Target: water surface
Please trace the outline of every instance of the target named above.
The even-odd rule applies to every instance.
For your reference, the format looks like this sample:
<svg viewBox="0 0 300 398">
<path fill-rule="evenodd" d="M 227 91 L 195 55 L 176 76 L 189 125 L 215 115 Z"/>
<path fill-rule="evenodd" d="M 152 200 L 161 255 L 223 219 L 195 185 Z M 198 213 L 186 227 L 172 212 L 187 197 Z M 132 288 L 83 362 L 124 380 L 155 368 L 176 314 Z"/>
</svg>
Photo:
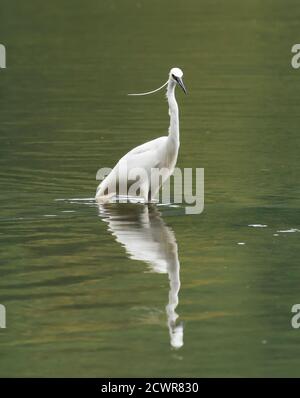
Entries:
<svg viewBox="0 0 300 398">
<path fill-rule="evenodd" d="M 300 332 L 291 328 L 291 306 L 299 301 L 299 130 L 300 72 L 290 67 L 291 46 L 298 41 L 300 9 L 297 1 L 169 1 L 73 1 L 61 0 L 43 4 L 30 0 L 22 3 L 12 0 L 1 4 L 0 38 L 7 48 L 7 69 L 0 71 L 0 110 L 1 120 L 0 151 L 0 212 L 1 238 L 0 301 L 7 308 L 7 329 L 0 330 L 0 376 L 69 376 L 73 377 L 144 376 L 299 376 Z M 182 206 L 111 205 L 99 208 L 92 199 L 97 185 L 95 174 L 100 167 L 110 167 L 132 147 L 166 133 L 168 124 L 167 106 L 162 93 L 142 98 L 128 98 L 125 93 L 151 90 L 163 84 L 172 65 L 182 67 L 189 96 L 177 93 L 181 116 L 181 143 L 178 165 L 182 167 L 203 167 L 205 171 L 205 211 L 198 215 L 185 215 Z"/>
</svg>

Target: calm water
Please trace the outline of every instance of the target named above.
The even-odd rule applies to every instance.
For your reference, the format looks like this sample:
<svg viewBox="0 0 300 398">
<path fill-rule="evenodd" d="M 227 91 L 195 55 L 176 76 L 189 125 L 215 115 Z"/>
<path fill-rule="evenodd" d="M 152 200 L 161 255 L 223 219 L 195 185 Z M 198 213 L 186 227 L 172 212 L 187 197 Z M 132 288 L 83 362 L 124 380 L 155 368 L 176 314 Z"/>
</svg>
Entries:
<svg viewBox="0 0 300 398">
<path fill-rule="evenodd" d="M 300 302 L 299 233 L 299 133 L 300 71 L 290 67 L 291 46 L 299 41 L 299 1 L 172 1 L 145 0 L 77 1 L 57 0 L 40 5 L 37 1 L 2 1 L 0 19 L 0 38 L 7 48 L 7 70 L 0 70 L 0 126 L 1 238 L 0 301 L 7 308 L 7 329 L 0 329 L 0 376 L 300 376 L 300 331 L 290 328 L 291 306 Z M 178 163 L 179 167 L 205 167 L 205 210 L 203 214 L 186 216 L 181 206 L 112 205 L 98 208 L 92 199 L 97 185 L 95 178 L 98 168 L 110 166 L 133 146 L 165 134 L 168 124 L 167 106 L 162 93 L 144 98 L 128 98 L 126 92 L 151 90 L 163 83 L 171 66 L 179 66 L 184 70 L 189 96 L 177 93 L 181 114 L 181 145 Z"/>
</svg>

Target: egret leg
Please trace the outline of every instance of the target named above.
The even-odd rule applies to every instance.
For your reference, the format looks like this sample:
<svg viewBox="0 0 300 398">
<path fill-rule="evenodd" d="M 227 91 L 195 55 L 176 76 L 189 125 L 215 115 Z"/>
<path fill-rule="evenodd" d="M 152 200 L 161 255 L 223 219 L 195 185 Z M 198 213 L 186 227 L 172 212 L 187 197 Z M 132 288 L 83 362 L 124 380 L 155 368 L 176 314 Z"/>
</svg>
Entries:
<svg viewBox="0 0 300 398">
<path fill-rule="evenodd" d="M 140 197 L 142 197 L 143 198 L 145 203 L 148 203 L 149 191 L 149 185 L 148 181 L 146 181 L 142 183 L 139 188 L 140 188 Z"/>
</svg>

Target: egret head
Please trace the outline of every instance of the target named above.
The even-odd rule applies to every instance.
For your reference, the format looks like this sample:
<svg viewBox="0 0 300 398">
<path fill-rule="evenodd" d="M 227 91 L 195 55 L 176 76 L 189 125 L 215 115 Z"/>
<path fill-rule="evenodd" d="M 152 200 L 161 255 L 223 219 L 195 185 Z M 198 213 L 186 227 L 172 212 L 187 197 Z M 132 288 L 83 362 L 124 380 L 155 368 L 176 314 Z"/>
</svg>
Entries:
<svg viewBox="0 0 300 398">
<path fill-rule="evenodd" d="M 160 90 L 170 83 L 171 82 L 173 82 L 181 87 L 185 94 L 187 94 L 187 93 L 186 89 L 182 80 L 183 74 L 183 72 L 178 68 L 176 67 L 171 69 L 169 74 L 169 78 L 163 85 L 156 89 L 148 92 L 139 93 L 129 94 L 127 95 L 132 96 L 142 96 L 152 94 Z"/>
<path fill-rule="evenodd" d="M 183 74 L 182 70 L 176 67 L 175 67 L 170 70 L 169 78 L 176 82 L 182 89 L 186 95 L 187 92 L 182 79 L 183 78 Z"/>
</svg>

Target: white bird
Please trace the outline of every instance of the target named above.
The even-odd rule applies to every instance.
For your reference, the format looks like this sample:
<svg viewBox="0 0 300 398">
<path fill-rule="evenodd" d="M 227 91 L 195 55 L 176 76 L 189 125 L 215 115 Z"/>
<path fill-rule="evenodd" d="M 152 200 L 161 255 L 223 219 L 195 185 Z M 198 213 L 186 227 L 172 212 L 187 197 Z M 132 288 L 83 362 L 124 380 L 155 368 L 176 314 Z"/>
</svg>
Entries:
<svg viewBox="0 0 300 398">
<path fill-rule="evenodd" d="M 177 84 L 182 88 L 186 94 L 186 89 L 182 80 L 183 72 L 178 68 L 171 68 L 167 82 L 157 89 L 149 92 L 129 95 L 146 95 L 151 94 L 167 86 L 167 91 L 166 95 L 168 100 L 170 121 L 168 136 L 160 137 L 136 147 L 130 151 L 120 159 L 113 169 L 99 185 L 96 192 L 96 200 L 100 202 L 106 202 L 110 198 L 118 194 L 128 194 L 127 188 L 134 187 L 145 203 L 150 202 L 155 198 L 160 188 L 173 172 L 176 165 L 180 142 L 179 139 L 179 114 L 178 105 L 175 96 L 175 88 Z M 150 179 L 154 169 L 159 170 L 162 178 L 158 180 L 154 185 Z M 143 174 L 139 174 L 139 179 L 137 180 L 138 175 L 134 175 L 136 170 L 144 170 Z M 121 186 L 126 188 L 126 192 L 121 191 Z"/>
</svg>

